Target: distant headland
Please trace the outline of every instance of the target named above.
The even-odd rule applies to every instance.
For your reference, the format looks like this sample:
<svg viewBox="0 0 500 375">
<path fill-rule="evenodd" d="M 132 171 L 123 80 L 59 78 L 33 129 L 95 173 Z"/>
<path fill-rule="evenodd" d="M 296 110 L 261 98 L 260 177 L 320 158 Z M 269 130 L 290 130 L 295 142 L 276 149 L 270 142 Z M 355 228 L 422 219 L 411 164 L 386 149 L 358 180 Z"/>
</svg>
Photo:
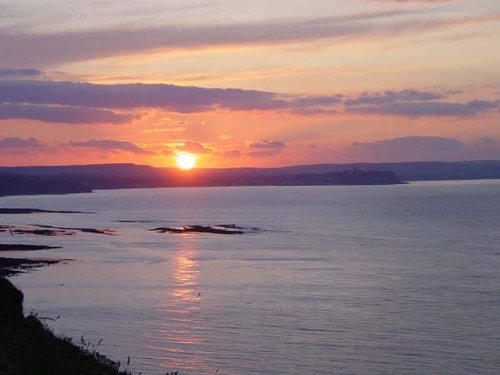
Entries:
<svg viewBox="0 0 500 375">
<path fill-rule="evenodd" d="M 195 169 L 188 172 L 170 168 L 157 168 L 145 165 L 127 164 L 105 164 L 65 166 L 0 167 L 0 195 L 68 194 L 90 192 L 96 189 L 144 188 L 159 187 L 205 187 L 228 186 L 303 186 L 326 185 L 385 185 L 400 184 L 404 181 L 493 179 L 500 178 L 500 161 L 467 161 L 463 162 L 424 162 L 376 163 L 323 164 L 268 168 Z"/>
</svg>

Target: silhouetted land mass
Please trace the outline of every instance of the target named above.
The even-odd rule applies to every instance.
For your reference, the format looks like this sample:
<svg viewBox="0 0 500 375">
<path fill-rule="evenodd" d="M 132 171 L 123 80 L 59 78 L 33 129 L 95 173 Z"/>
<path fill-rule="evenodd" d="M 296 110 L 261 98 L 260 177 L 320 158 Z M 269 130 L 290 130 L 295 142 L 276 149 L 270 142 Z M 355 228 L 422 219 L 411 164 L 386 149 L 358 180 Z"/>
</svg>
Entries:
<svg viewBox="0 0 500 375">
<path fill-rule="evenodd" d="M 45 250 L 56 249 L 60 249 L 61 247 L 48 246 L 44 245 L 38 245 L 18 244 L 0 244 L 0 251 L 32 251 Z"/>
<path fill-rule="evenodd" d="M 48 210 L 29 208 L 0 208 L 0 214 L 24 214 L 45 213 L 52 213 L 71 214 L 84 213 L 86 214 L 91 212 L 75 211 L 62 211 Z"/>
<path fill-rule="evenodd" d="M 13 195 L 27 195 L 50 194 L 64 194 L 75 193 L 90 192 L 93 190 L 81 182 L 74 176 L 59 176 L 47 175 L 31 176 L 8 174 L 1 173 L 0 176 L 0 196 Z"/>
<path fill-rule="evenodd" d="M 32 315 L 25 317 L 23 313 L 23 294 L 7 279 L 0 276 L 0 374 L 5 375 L 123 375 L 127 374 L 118 370 L 119 364 L 111 361 L 94 350 L 90 351 L 83 343 L 79 346 L 72 343 L 70 339 L 57 337 L 43 325 L 39 318 Z M 2 266 L 0 262 L 0 275 L 2 271 Z"/>
<path fill-rule="evenodd" d="M 68 227 L 59 227 L 48 225 L 37 225 L 38 227 L 58 230 L 65 231 L 73 231 L 85 233 L 99 234 L 108 235 L 114 235 L 115 231 L 111 229 L 106 228 L 102 229 L 96 228 L 90 228 Z"/>
<path fill-rule="evenodd" d="M 30 234 L 35 235 L 55 237 L 56 236 L 72 236 L 76 234 L 76 232 L 72 231 L 56 229 L 39 229 L 35 226 L 25 227 L 19 227 L 11 225 L 12 226 L 0 226 L 0 232 L 8 232 L 12 236 L 20 234 L 21 235 L 26 235 Z"/>
<path fill-rule="evenodd" d="M 382 185 L 399 184 L 403 181 L 495 179 L 500 179 L 500 161 L 470 161 L 466 162 L 425 162 L 329 164 L 307 165 L 273 168 L 198 169 L 188 171 L 182 171 L 172 168 L 156 168 L 148 166 L 129 164 L 114 164 L 42 167 L 0 167 L 0 195 L 49 194 L 88 192 L 94 189 L 144 188 L 159 187 L 245 186 L 358 185 Z"/>
<path fill-rule="evenodd" d="M 109 165 L 105 166 L 58 167 L 0 168 L 0 173 L 7 170 L 10 174 L 0 174 L 0 195 L 59 194 L 89 192 L 96 189 L 144 188 L 161 187 L 201 187 L 234 186 L 297 186 L 320 185 L 385 185 L 402 183 L 392 171 L 365 171 L 354 168 L 349 170 L 323 173 L 312 173 L 305 171 L 291 173 L 278 169 L 271 173 L 265 169 L 258 169 L 250 172 L 246 169 L 199 169 L 186 172 L 175 169 L 161 169 L 144 166 L 130 165 L 130 169 L 123 165 Z M 39 175 L 35 173 L 48 173 L 45 175 Z M 24 172 L 30 175 L 19 175 Z"/>
<path fill-rule="evenodd" d="M 17 258 L 10 258 L 0 257 L 0 276 L 10 276 L 25 272 L 35 268 L 43 267 L 58 263 L 64 260 L 44 259 L 39 259 Z M 63 261 L 68 261 L 67 259 Z"/>
<path fill-rule="evenodd" d="M 78 233 L 89 233 L 93 234 L 114 235 L 115 231 L 111 229 L 105 228 L 87 228 L 57 227 L 49 225 L 34 225 L 32 224 L 28 226 L 4 225 L 0 225 L 0 232 L 9 232 L 13 236 L 17 234 L 28 234 L 46 236 L 72 236 Z"/>
<path fill-rule="evenodd" d="M 260 228 L 254 228 L 256 227 L 248 228 L 238 226 L 234 224 L 222 224 L 214 226 L 194 225 L 183 226 L 181 227 L 158 227 L 149 230 L 159 233 L 188 234 L 186 233 L 207 233 L 211 234 L 234 235 L 238 235 L 252 233 L 256 233 L 260 231 Z"/>
</svg>

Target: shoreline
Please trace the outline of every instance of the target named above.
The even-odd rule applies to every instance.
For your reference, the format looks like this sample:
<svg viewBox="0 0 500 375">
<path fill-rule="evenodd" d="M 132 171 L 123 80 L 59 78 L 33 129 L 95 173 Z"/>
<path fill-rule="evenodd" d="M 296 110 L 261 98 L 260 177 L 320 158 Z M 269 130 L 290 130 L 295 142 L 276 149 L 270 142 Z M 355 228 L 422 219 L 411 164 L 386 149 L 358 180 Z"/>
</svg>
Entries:
<svg viewBox="0 0 500 375">
<path fill-rule="evenodd" d="M 0 257 L 0 278 L 5 277 L 13 276 L 42 267 L 65 262 L 72 261 L 69 259 L 41 259 L 19 258 L 12 258 Z"/>
<path fill-rule="evenodd" d="M 0 373 L 7 375 L 42 374 L 59 375 L 131 375 L 126 371 L 120 371 L 120 362 L 115 362 L 102 355 L 95 349 L 89 350 L 90 345 L 82 340 L 81 345 L 75 345 L 69 337 L 58 337 L 44 325 L 40 318 L 35 315 L 24 316 L 23 303 L 24 295 L 12 282 L 2 275 L 5 269 L 0 262 L 0 298 L 2 302 L 0 309 Z"/>
</svg>

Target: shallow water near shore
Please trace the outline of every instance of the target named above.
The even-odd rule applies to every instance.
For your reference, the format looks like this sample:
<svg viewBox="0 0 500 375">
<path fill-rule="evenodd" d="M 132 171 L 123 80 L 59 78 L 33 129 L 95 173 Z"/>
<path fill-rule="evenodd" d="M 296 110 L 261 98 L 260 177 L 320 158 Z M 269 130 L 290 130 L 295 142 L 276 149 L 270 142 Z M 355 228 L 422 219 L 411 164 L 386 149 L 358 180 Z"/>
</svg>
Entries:
<svg viewBox="0 0 500 375">
<path fill-rule="evenodd" d="M 0 197 L 0 206 L 95 212 L 91 214 L 38 213 L 0 216 L 0 225 L 45 225 L 74 228 L 105 228 L 117 230 L 114 236 L 91 233 L 54 237 L 0 233 L 1 242 L 63 246 L 53 250 L 3 254 L 12 257 L 73 258 L 72 262 L 54 265 L 11 278 L 25 293 L 25 309 L 53 319 L 46 322 L 58 333 L 97 344 L 103 338 L 98 351 L 125 364 L 130 355 L 129 369 L 146 375 L 178 370 L 182 374 L 276 374 L 306 373 L 321 374 L 423 374 L 498 374 L 500 370 L 500 180 L 459 182 L 425 182 L 394 186 L 248 187 L 120 190 L 61 196 Z M 222 223 L 263 230 L 236 235 L 201 233 L 155 233 L 147 229 L 188 225 L 214 226 Z"/>
</svg>

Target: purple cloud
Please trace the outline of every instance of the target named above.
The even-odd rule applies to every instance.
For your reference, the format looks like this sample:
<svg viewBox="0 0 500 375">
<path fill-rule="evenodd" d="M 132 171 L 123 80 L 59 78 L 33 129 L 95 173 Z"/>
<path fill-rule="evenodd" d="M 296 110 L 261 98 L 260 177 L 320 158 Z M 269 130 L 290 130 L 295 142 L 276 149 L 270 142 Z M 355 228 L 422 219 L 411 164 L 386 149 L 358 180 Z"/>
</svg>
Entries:
<svg viewBox="0 0 500 375">
<path fill-rule="evenodd" d="M 183 113 L 189 113 L 209 111 L 215 109 L 227 109 L 236 111 L 259 110 L 281 110 L 304 114 L 314 114 L 332 112 L 329 106 L 334 106 L 342 101 L 341 95 L 323 96 L 299 96 L 252 90 L 209 88 L 205 88 L 164 84 L 112 84 L 108 85 L 74 82 L 46 81 L 0 81 L 0 103 L 23 104 L 52 105 L 60 107 L 48 107 L 39 109 L 46 111 L 64 106 L 115 109 L 156 108 Z M 127 122 L 131 117 L 110 112 L 108 122 Z"/>
<path fill-rule="evenodd" d="M 13 78 L 26 77 L 35 77 L 41 75 L 42 73 L 40 70 L 27 68 L 3 68 L 5 69 L 0 69 L 0 78 L 8 78 L 15 77 Z"/>
<path fill-rule="evenodd" d="M 216 46 L 249 45 L 263 45 L 304 42 L 326 39 L 344 40 L 348 38 L 357 39 L 364 36 L 392 37 L 408 33 L 418 33 L 449 26 L 455 26 L 461 22 L 491 22 L 493 18 L 480 16 L 463 18 L 451 17 L 447 18 L 437 17 L 433 19 L 414 16 L 421 11 L 412 11 L 389 11 L 301 20 L 277 20 L 240 24 L 194 25 L 171 25 L 132 29 L 128 28 L 95 30 L 69 31 L 58 33 L 33 33 L 0 30 L 0 61 L 11 66 L 26 64 L 34 66 L 42 66 L 136 53 L 141 51 L 165 49 L 189 49 Z"/>
<path fill-rule="evenodd" d="M 222 152 L 222 156 L 229 158 L 240 158 L 241 156 L 241 151 L 237 150 L 230 150 Z"/>
<path fill-rule="evenodd" d="M 461 91 L 450 91 L 444 94 L 426 91 L 420 91 L 412 89 L 398 91 L 390 91 L 370 93 L 363 93 L 356 97 L 345 100 L 344 105 L 347 112 L 367 114 L 393 115 L 411 117 L 433 116 L 434 117 L 471 117 L 483 112 L 494 109 L 499 108 L 499 103 L 485 100 L 476 100 L 462 103 L 442 101 L 450 96 L 462 93 Z"/>
<path fill-rule="evenodd" d="M 403 102 L 389 103 L 378 105 L 374 105 L 354 107 L 348 107 L 347 110 L 354 113 L 368 114 L 391 115 L 403 116 L 416 118 L 417 117 L 473 117 L 480 113 L 490 110 L 499 108 L 498 103 L 481 100 L 477 100 L 464 103 L 436 102 Z"/>
<path fill-rule="evenodd" d="M 263 140 L 263 141 L 251 143 L 248 147 L 255 150 L 246 154 L 253 157 L 270 157 L 275 155 L 281 152 L 286 147 L 285 143 L 279 140 Z"/>
<path fill-rule="evenodd" d="M 96 149 L 96 150 L 112 152 L 127 152 L 135 154 L 142 155 L 151 154 L 151 152 L 147 151 L 131 142 L 126 141 L 110 140 L 88 140 L 90 141 L 78 142 L 71 142 L 69 145 L 74 147 Z"/>
<path fill-rule="evenodd" d="M 476 100 L 463 103 L 443 101 L 454 93 L 442 93 L 410 89 L 399 91 L 387 91 L 379 93 L 364 93 L 355 97 L 348 97 L 341 95 L 293 95 L 253 90 L 208 88 L 162 84 L 111 84 L 107 85 L 76 82 L 44 81 L 0 81 L 0 118 L 22 118 L 53 122 L 80 123 L 127 123 L 133 118 L 130 114 L 116 113 L 116 109 L 126 111 L 143 108 L 157 108 L 167 111 L 182 113 L 206 112 L 219 109 L 237 111 L 284 111 L 306 116 L 329 115 L 341 112 L 343 103 L 345 112 L 352 113 L 395 115 L 411 117 L 430 116 L 440 117 L 451 116 L 470 117 L 499 107 L 499 103 L 485 100 Z"/>
<path fill-rule="evenodd" d="M 418 3 L 438 3 L 451 2 L 456 0 L 371 0 L 369 1 L 388 2 L 408 3 L 413 3 L 411 2 Z"/>
<path fill-rule="evenodd" d="M 129 122 L 132 118 L 130 115 L 120 114 L 107 110 L 79 107 L 46 106 L 42 105 L 22 104 L 0 104 L 0 119 L 26 119 L 57 123 L 80 124 L 91 124 L 110 123 L 117 124 Z M 0 97 L 3 95 L 0 92 Z"/>
<path fill-rule="evenodd" d="M 177 151 L 187 152 L 197 154 L 206 154 L 212 152 L 212 150 L 211 149 L 206 147 L 202 144 L 197 142 L 185 142 L 184 145 L 176 147 Z"/>
<path fill-rule="evenodd" d="M 405 89 L 407 90 L 395 91 L 390 91 L 370 93 L 364 93 L 353 99 L 349 99 L 345 101 L 345 104 L 349 106 L 368 105 L 378 105 L 403 101 L 407 102 L 420 101 L 428 101 L 446 98 L 443 94 L 425 91 L 420 91 L 412 89 Z"/>
<path fill-rule="evenodd" d="M 20 149 L 41 148 L 45 146 L 36 139 L 34 138 L 26 138 L 26 139 L 15 137 L 8 137 L 0 140 L 0 149 Z"/>
<path fill-rule="evenodd" d="M 341 103 L 343 99 L 343 95 L 337 94 L 338 95 L 333 95 L 327 96 L 329 95 L 315 96 L 303 96 L 295 98 L 289 101 L 289 107 L 300 108 L 314 106 L 329 106 Z"/>
<path fill-rule="evenodd" d="M 367 143 L 355 143 L 348 147 L 343 153 L 343 157 L 348 160 L 380 162 L 388 162 L 396 160 L 401 161 L 426 161 L 449 160 L 491 160 L 500 158 L 500 141 L 487 138 L 471 142 L 465 142 L 454 138 L 427 136 L 409 136 L 383 140 Z"/>
<path fill-rule="evenodd" d="M 263 140 L 265 141 L 251 143 L 249 146 L 250 148 L 263 149 L 268 149 L 277 150 L 285 148 L 286 146 L 284 142 L 277 140 Z"/>
<path fill-rule="evenodd" d="M 126 84 L 104 85 L 74 82 L 36 81 L 5 81 L 0 83 L 0 102 L 9 103 L 21 103 L 44 104 L 100 108 L 130 109 L 143 107 L 158 108 L 186 113 L 205 111 L 215 108 L 223 108 L 235 110 L 262 110 L 286 108 L 288 105 L 285 99 L 274 93 L 250 90 L 189 87 L 164 84 Z"/>
</svg>

